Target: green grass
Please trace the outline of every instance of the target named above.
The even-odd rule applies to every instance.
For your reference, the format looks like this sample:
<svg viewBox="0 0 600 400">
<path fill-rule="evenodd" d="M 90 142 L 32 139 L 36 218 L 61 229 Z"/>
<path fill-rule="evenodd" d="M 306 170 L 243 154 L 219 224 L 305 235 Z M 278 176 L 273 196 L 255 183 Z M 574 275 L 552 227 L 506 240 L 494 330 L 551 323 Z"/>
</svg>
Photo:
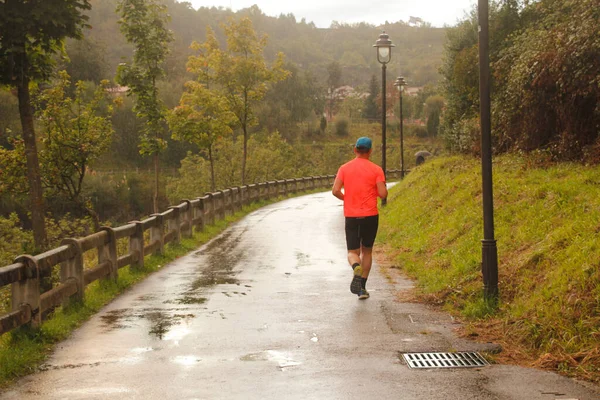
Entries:
<svg viewBox="0 0 600 400">
<path fill-rule="evenodd" d="M 58 307 L 50 319 L 44 321 L 39 329 L 33 329 L 24 327 L 0 336 L 0 388 L 5 387 L 18 378 L 34 372 L 47 358 L 56 343 L 67 338 L 74 330 L 118 295 L 152 273 L 159 270 L 166 264 L 196 249 L 223 231 L 231 224 L 251 212 L 270 203 L 281 200 L 277 199 L 270 201 L 262 201 L 243 208 L 243 210 L 223 220 L 216 221 L 214 225 L 207 226 L 203 232 L 195 232 L 192 237 L 182 239 L 180 243 L 166 245 L 164 254 L 159 256 L 146 256 L 143 270 L 137 270 L 126 267 L 119 270 L 119 278 L 117 282 L 103 281 L 97 281 L 87 286 L 84 303 L 74 303 L 67 307 Z"/>
<path fill-rule="evenodd" d="M 406 179 L 391 190 L 388 206 L 382 213 L 380 238 L 392 248 L 395 264 L 416 280 L 422 298 L 438 303 L 487 329 L 494 325 L 500 339 L 511 345 L 515 344 L 538 365 L 555 369 L 590 380 L 600 381 L 600 241 L 600 168 L 569 164 L 535 167 L 515 156 L 504 156 L 494 159 L 495 236 L 498 241 L 500 303 L 498 309 L 482 300 L 481 256 L 482 222 L 481 169 L 479 160 L 455 157 L 433 160 L 408 175 Z"/>
</svg>

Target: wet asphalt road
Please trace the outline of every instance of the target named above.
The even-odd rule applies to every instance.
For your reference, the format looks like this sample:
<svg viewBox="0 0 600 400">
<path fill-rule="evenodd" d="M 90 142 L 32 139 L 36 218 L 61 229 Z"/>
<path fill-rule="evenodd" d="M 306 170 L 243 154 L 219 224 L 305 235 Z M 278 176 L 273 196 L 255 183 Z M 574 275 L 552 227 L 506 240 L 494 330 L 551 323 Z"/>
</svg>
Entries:
<svg viewBox="0 0 600 400">
<path fill-rule="evenodd" d="M 454 323 L 449 316 L 432 312 L 420 305 L 399 303 L 394 300 L 394 290 L 410 287 L 411 282 L 400 280 L 391 286 L 374 266 L 368 285 L 372 297 L 361 302 L 348 289 L 351 274 L 346 257 L 341 203 L 328 192 L 283 201 L 256 211 L 198 250 L 168 265 L 111 303 L 60 345 L 41 371 L 22 380 L 0 396 L 4 399 L 393 399 L 600 399 L 600 392 L 557 375 L 514 367 L 496 365 L 477 369 L 411 370 L 399 360 L 398 353 L 412 351 L 475 351 L 479 346 L 456 338 L 453 333 Z"/>
</svg>

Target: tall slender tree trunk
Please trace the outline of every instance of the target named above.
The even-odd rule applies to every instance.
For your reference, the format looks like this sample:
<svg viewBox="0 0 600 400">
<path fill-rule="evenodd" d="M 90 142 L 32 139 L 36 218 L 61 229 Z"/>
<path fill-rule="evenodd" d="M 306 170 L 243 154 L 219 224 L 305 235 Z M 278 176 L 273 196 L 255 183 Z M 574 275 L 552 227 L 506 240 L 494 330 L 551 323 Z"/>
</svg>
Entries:
<svg viewBox="0 0 600 400">
<path fill-rule="evenodd" d="M 158 206 L 159 190 L 159 154 L 155 152 L 154 157 L 155 181 L 154 189 L 153 206 L 153 211 L 155 214 L 159 212 Z"/>
<path fill-rule="evenodd" d="M 216 191 L 215 178 L 214 164 L 212 152 L 212 144 L 208 146 L 209 153 L 209 157 L 211 172 L 211 191 L 214 192 Z"/>
<path fill-rule="evenodd" d="M 29 193 L 32 223 L 35 245 L 38 250 L 46 249 L 47 243 L 45 224 L 43 193 L 42 189 L 39 164 L 36 142 L 29 88 L 29 78 L 23 77 L 17 85 L 18 92 L 19 110 L 22 127 L 27 167 L 27 175 L 29 183 Z"/>
</svg>

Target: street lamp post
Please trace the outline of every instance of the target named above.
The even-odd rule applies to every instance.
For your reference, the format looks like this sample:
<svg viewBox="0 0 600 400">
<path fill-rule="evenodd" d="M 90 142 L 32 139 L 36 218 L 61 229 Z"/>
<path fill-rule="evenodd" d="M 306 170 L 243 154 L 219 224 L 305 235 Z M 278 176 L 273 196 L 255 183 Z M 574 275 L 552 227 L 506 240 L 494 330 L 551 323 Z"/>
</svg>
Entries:
<svg viewBox="0 0 600 400">
<path fill-rule="evenodd" d="M 490 67 L 489 62 L 489 7 L 488 0 L 478 0 L 479 26 L 479 53 L 480 75 L 480 119 L 482 162 L 482 184 L 483 206 L 484 238 L 482 242 L 482 270 L 484 285 L 484 299 L 496 303 L 498 299 L 498 259 L 496 242 L 494 235 L 493 195 L 492 166 L 491 125 Z"/>
<path fill-rule="evenodd" d="M 386 65 L 391 61 L 391 50 L 394 46 L 389 38 L 389 35 L 384 32 L 380 34 L 378 39 L 373 47 L 376 47 L 377 51 L 377 61 L 382 64 L 382 168 L 385 176 L 386 172 Z M 382 205 L 386 205 L 386 199 L 382 199 Z"/>
<path fill-rule="evenodd" d="M 399 104 L 400 126 L 400 134 L 401 168 L 401 179 L 403 179 L 405 175 L 404 155 L 403 142 L 403 98 L 402 93 L 403 95 L 404 87 L 408 84 L 403 77 L 398 77 L 394 84 L 397 88 L 399 93 Z"/>
</svg>

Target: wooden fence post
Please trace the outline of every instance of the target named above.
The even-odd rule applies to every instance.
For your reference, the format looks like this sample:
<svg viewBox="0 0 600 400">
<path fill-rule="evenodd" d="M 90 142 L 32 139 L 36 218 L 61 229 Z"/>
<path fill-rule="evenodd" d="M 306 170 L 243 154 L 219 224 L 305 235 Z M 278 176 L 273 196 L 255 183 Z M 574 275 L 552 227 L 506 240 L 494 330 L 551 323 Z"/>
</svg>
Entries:
<svg viewBox="0 0 600 400">
<path fill-rule="evenodd" d="M 248 199 L 250 204 L 256 200 L 255 194 L 256 192 L 256 184 L 251 184 L 249 185 L 248 186 L 249 194 Z"/>
<path fill-rule="evenodd" d="M 129 244 L 129 249 L 130 253 L 134 256 L 135 261 L 132 261 L 130 266 L 135 269 L 144 269 L 144 233 L 143 224 L 139 221 L 131 221 L 136 225 L 135 233 L 130 237 Z"/>
<path fill-rule="evenodd" d="M 213 198 L 213 204 L 216 210 L 215 215 L 218 219 L 224 219 L 225 217 L 224 202 L 224 198 L 223 191 L 221 190 L 217 190 L 214 197 Z"/>
<path fill-rule="evenodd" d="M 77 288 L 77 292 L 73 297 L 76 301 L 83 302 L 85 285 L 84 278 L 84 270 L 83 253 L 80 242 L 76 239 L 66 238 L 62 240 L 61 245 L 67 245 L 71 247 L 75 253 L 73 257 L 61 263 L 60 274 L 61 283 L 65 283 L 69 280 L 73 279 L 76 283 Z M 71 299 L 68 297 L 63 300 L 63 306 L 68 305 Z"/>
<path fill-rule="evenodd" d="M 153 214 L 150 216 L 155 218 L 155 222 L 150 229 L 150 244 L 153 244 L 158 241 L 159 245 L 155 249 L 153 254 L 160 255 L 164 253 L 164 216 L 160 214 Z"/>
<path fill-rule="evenodd" d="M 40 295 L 40 273 L 38 263 L 34 257 L 27 255 L 21 255 L 14 260 L 15 263 L 23 263 L 26 267 L 26 279 L 11 284 L 12 304 L 12 311 L 18 311 L 24 306 L 29 306 L 31 313 L 31 324 L 34 328 L 40 326 L 42 317 Z"/>
<path fill-rule="evenodd" d="M 208 197 L 207 201 L 205 203 L 206 208 L 205 209 L 207 214 L 208 212 L 208 218 L 205 223 L 208 224 L 214 225 L 215 221 L 215 201 L 213 193 L 205 193 Z"/>
<path fill-rule="evenodd" d="M 184 228 L 182 231 L 183 236 L 186 237 L 191 237 L 193 232 L 192 229 L 193 213 L 192 204 L 190 200 L 183 200 L 181 201 L 187 204 L 187 208 L 185 212 L 184 213 L 184 222 L 183 224 Z"/>
<path fill-rule="evenodd" d="M 172 206 L 167 209 L 173 210 L 173 214 L 172 218 L 168 219 L 168 231 L 175 231 L 175 235 L 174 240 L 175 243 L 179 243 L 181 238 L 181 226 L 180 209 L 176 206 Z"/>
<path fill-rule="evenodd" d="M 233 201 L 234 201 L 234 189 L 232 188 L 228 188 L 223 191 L 225 210 L 230 214 L 228 215 L 232 215 L 235 213 Z"/>
<path fill-rule="evenodd" d="M 198 200 L 199 200 L 199 204 L 197 216 L 201 217 L 200 218 L 200 222 L 196 228 L 196 232 L 200 232 L 204 231 L 205 227 L 205 220 L 206 216 L 205 211 L 205 197 L 199 197 Z"/>
<path fill-rule="evenodd" d="M 118 265 L 117 244 L 116 235 L 113 228 L 104 226 L 99 229 L 106 232 L 108 236 L 108 243 L 98 247 L 98 263 L 101 264 L 105 262 L 110 262 L 110 270 L 109 279 L 110 279 L 116 282 L 118 278 Z"/>
<path fill-rule="evenodd" d="M 246 200 L 248 185 L 244 185 L 239 187 L 240 189 L 240 198 L 239 196 L 240 204 L 240 209 L 242 209 L 246 204 L 247 198 Z"/>
<path fill-rule="evenodd" d="M 234 214 L 242 209 L 243 202 L 242 199 L 242 190 L 240 186 L 235 186 L 235 187 L 231 189 L 234 190 L 235 195 L 233 198 L 233 208 Z"/>
</svg>

